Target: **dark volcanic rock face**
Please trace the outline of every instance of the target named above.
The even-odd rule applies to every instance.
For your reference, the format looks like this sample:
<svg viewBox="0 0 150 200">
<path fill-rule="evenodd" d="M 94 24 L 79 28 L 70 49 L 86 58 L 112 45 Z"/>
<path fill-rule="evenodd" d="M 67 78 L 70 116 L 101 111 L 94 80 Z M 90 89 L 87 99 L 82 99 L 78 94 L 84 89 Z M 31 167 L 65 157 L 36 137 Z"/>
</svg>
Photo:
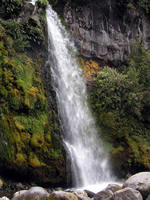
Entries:
<svg viewBox="0 0 150 200">
<path fill-rule="evenodd" d="M 64 16 L 65 20 L 68 24 L 71 31 L 72 36 L 75 41 L 76 45 L 80 49 L 80 54 L 86 57 L 90 57 L 97 58 L 104 61 L 104 63 L 108 63 L 113 65 L 117 65 L 125 61 L 126 56 L 130 51 L 130 41 L 139 39 L 140 41 L 144 40 L 144 44 L 146 48 L 150 48 L 150 43 L 149 39 L 150 35 L 149 30 L 150 26 L 145 19 L 141 17 L 137 11 L 126 6 L 118 5 L 117 1 L 108 0 L 110 1 L 101 1 L 99 4 L 93 1 L 81 6 L 73 6 L 67 5 L 64 10 Z"/>
</svg>

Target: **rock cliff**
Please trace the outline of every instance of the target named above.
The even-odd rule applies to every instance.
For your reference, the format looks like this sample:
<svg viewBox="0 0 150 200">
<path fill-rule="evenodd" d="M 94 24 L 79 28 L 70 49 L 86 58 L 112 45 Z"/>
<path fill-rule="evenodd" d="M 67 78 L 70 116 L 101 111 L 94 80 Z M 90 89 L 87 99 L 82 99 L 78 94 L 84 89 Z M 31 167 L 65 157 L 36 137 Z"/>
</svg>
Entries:
<svg viewBox="0 0 150 200">
<path fill-rule="evenodd" d="M 66 3 L 64 10 L 64 18 L 68 25 L 75 43 L 79 50 L 81 55 L 85 57 L 92 58 L 98 58 L 103 64 L 107 64 L 115 66 L 122 63 L 126 61 L 126 57 L 130 52 L 130 42 L 137 40 L 144 43 L 145 46 L 148 50 L 150 47 L 150 32 L 148 31 L 150 28 L 150 24 L 147 20 L 134 6 L 130 4 L 126 5 L 119 3 L 122 1 L 110 0 L 106 1 L 87 1 L 87 3 L 78 3 L 74 4 Z"/>
</svg>

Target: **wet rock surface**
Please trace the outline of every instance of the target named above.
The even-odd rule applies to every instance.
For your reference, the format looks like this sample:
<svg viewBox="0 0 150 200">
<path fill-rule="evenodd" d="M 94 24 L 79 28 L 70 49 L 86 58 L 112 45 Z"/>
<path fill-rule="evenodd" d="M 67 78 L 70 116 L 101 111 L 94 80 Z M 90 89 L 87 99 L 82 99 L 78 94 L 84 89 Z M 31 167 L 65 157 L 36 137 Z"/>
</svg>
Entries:
<svg viewBox="0 0 150 200">
<path fill-rule="evenodd" d="M 23 190 L 15 193 L 13 198 L 11 199 L 14 200 L 31 200 L 29 199 L 35 200 L 39 199 L 43 200 L 47 198 L 48 196 L 49 198 L 49 194 L 44 188 L 40 187 L 33 187 L 28 190 Z"/>
<path fill-rule="evenodd" d="M 97 58 L 104 62 L 104 64 L 108 64 L 117 65 L 124 62 L 128 53 L 130 53 L 130 41 L 135 40 L 143 41 L 146 48 L 149 49 L 150 45 L 149 37 L 150 35 L 149 31 L 150 25 L 145 18 L 140 15 L 136 10 L 128 7 L 119 7 L 118 2 L 113 0 L 107 1 L 102 1 L 98 3 L 94 1 L 88 3 L 81 6 L 70 6 L 68 3 L 64 10 L 64 17 L 70 29 L 71 33 L 76 45 L 80 51 L 80 54 L 86 57 L 92 57 Z"/>
<path fill-rule="evenodd" d="M 85 189 L 85 190 L 72 189 L 68 189 L 64 191 L 63 188 L 53 188 L 49 187 L 45 189 L 45 188 L 34 185 L 34 183 L 30 184 L 18 183 L 9 182 L 5 183 L 1 189 L 0 190 L 0 200 L 6 200 L 10 199 L 15 200 L 150 200 L 150 190 L 146 191 L 147 196 L 144 195 L 143 191 L 137 191 L 139 190 L 138 186 L 136 189 L 132 187 L 138 182 L 144 183 L 145 188 L 148 188 L 149 184 L 149 172 L 141 172 L 143 173 L 134 174 L 136 175 L 132 176 L 123 183 L 123 187 L 122 188 L 122 184 L 109 184 L 106 188 L 101 191 L 94 193 L 91 191 Z"/>
<path fill-rule="evenodd" d="M 142 195 L 144 198 L 145 199 L 150 193 L 150 172 L 140 172 L 142 173 L 138 173 L 134 175 L 127 179 L 123 185 L 124 188 L 129 187 L 139 191 Z"/>
<path fill-rule="evenodd" d="M 94 200 L 104 200 L 102 199 L 111 200 L 112 199 L 113 193 L 111 190 L 106 190 L 108 189 L 101 191 L 94 196 Z"/>
<path fill-rule="evenodd" d="M 127 188 L 120 190 L 114 193 L 113 198 L 113 200 L 143 200 L 142 196 L 139 191 L 135 190 L 131 188 Z"/>
</svg>

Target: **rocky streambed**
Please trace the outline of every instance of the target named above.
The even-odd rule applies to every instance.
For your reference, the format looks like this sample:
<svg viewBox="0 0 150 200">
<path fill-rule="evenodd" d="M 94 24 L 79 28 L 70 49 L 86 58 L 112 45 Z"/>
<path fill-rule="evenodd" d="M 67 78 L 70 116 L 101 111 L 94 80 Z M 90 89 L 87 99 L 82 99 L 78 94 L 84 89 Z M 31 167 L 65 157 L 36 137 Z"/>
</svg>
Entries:
<svg viewBox="0 0 150 200">
<path fill-rule="evenodd" d="M 68 190 L 64 191 L 61 189 L 53 190 L 55 189 L 47 189 L 40 187 L 36 186 L 26 185 L 26 186 L 20 183 L 12 185 L 9 189 L 9 183 L 8 185 L 4 184 L 0 179 L 0 196 L 1 196 L 0 200 L 10 200 L 8 199 L 17 200 L 150 200 L 150 172 L 142 172 L 134 175 L 129 178 L 122 184 L 121 185 L 117 184 L 109 184 L 104 190 L 100 191 L 97 193 L 93 193 L 92 191 L 84 190 Z M 22 190 L 16 191 L 12 194 L 11 194 L 13 190 L 14 192 L 15 187 L 17 189 L 22 188 Z M 3 197 L 2 194 L 6 194 Z"/>
</svg>

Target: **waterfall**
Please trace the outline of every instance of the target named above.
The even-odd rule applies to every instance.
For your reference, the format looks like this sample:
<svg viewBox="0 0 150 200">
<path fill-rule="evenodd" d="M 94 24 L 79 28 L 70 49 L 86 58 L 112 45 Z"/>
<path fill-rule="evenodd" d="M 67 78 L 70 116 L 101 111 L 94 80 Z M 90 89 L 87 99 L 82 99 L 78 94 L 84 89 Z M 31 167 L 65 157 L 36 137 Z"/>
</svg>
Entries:
<svg viewBox="0 0 150 200">
<path fill-rule="evenodd" d="M 86 84 L 76 58 L 77 51 L 73 44 L 70 40 L 56 13 L 52 9 L 49 5 L 47 12 L 48 40 L 48 51 L 49 55 L 48 59 L 51 69 L 53 83 L 56 94 L 57 100 L 58 110 L 62 125 L 64 133 L 63 138 L 65 144 L 70 154 L 72 163 L 72 167 L 73 179 L 75 186 L 79 187 L 89 185 L 97 184 L 112 180 L 111 179 L 111 174 L 109 168 L 109 164 L 104 151 L 102 142 L 100 138 L 100 133 L 98 133 L 95 124 L 94 120 L 89 109 L 87 101 Z"/>
<path fill-rule="evenodd" d="M 33 3 L 31 4 L 35 5 L 36 0 L 31 0 L 30 3 Z"/>
</svg>

